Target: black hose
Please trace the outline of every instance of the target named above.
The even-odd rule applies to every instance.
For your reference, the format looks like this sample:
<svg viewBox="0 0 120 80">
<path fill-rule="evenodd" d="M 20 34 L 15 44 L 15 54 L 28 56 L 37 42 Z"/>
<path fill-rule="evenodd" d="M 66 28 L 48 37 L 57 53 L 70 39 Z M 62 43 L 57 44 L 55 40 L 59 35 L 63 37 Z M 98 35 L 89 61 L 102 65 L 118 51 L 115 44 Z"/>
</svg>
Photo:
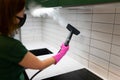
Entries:
<svg viewBox="0 0 120 80">
<path fill-rule="evenodd" d="M 34 74 L 30 79 L 31 80 L 39 73 L 43 70 L 40 70 Z"/>
</svg>

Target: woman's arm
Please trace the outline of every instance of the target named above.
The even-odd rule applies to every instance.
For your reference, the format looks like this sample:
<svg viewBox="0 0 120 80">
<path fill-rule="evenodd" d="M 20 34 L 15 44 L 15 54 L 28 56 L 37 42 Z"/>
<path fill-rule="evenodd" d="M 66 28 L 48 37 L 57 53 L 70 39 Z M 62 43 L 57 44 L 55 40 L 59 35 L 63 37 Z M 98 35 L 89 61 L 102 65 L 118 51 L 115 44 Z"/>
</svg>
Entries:
<svg viewBox="0 0 120 80">
<path fill-rule="evenodd" d="M 30 52 L 27 52 L 23 59 L 22 58 L 22 62 L 21 60 L 19 64 L 20 65 L 26 68 L 35 69 L 40 69 L 41 70 L 53 64 L 57 64 L 61 59 L 67 52 L 69 48 L 69 46 L 66 46 L 63 44 L 62 43 L 60 51 L 58 52 L 59 53 L 51 57 L 41 61 L 42 60 L 40 60 L 34 55 Z"/>
<path fill-rule="evenodd" d="M 23 60 L 19 62 L 19 66 L 20 65 L 26 68 L 35 69 L 40 69 L 41 70 L 53 64 L 55 64 L 55 59 L 52 57 L 46 59 L 41 61 L 40 59 L 39 59 L 34 55 L 30 52 L 27 52 L 23 59 L 21 59 Z"/>
</svg>

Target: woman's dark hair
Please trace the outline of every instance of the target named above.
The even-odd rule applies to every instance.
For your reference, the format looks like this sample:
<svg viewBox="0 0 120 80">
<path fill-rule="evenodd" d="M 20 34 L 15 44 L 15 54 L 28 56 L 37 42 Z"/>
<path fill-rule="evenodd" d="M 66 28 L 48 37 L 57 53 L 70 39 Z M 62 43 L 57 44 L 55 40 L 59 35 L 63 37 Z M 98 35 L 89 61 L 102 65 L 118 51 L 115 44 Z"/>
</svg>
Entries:
<svg viewBox="0 0 120 80">
<path fill-rule="evenodd" d="M 15 25 L 16 21 L 16 14 L 19 13 L 23 8 L 24 10 L 25 4 L 25 0 L 0 0 L 0 34 L 5 35 L 7 36 L 12 34 L 17 28 L 16 23 Z"/>
</svg>

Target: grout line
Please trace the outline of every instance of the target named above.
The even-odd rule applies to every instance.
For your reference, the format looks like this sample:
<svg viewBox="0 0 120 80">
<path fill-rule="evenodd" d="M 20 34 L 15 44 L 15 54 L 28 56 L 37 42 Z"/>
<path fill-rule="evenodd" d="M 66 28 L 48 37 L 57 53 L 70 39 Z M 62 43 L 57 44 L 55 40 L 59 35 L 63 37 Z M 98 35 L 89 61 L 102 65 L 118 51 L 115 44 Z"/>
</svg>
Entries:
<svg viewBox="0 0 120 80">
<path fill-rule="evenodd" d="M 90 22 L 103 24 L 112 24 L 114 23 L 103 22 L 99 22 L 95 21 L 97 22 L 93 21 L 95 22 L 91 21 L 79 21 L 82 22 Z M 120 25 L 119 23 L 115 23 L 115 25 Z M 94 14 L 94 13 L 93 12 L 93 14 Z"/>
<path fill-rule="evenodd" d="M 114 19 L 113 28 L 112 33 L 111 44 L 110 53 L 109 60 L 108 69 L 108 73 L 107 78 L 109 79 L 110 70 L 110 66 L 111 60 L 110 62 L 111 58 L 112 53 L 111 53 L 112 51 L 112 47 L 113 43 L 112 44 L 113 40 L 113 38 L 114 34 L 113 36 L 115 24 L 116 14 L 116 9 L 115 7 Z"/>
<path fill-rule="evenodd" d="M 118 36 L 120 36 L 120 34 L 114 34 L 113 32 L 113 35 Z"/>
<path fill-rule="evenodd" d="M 96 14 L 115 14 L 113 13 L 93 13 Z M 116 13 L 116 14 L 120 14 L 120 13 Z"/>
<path fill-rule="evenodd" d="M 108 34 L 112 34 L 112 33 L 100 31 L 96 30 L 92 30 L 92 31 L 101 33 Z"/>
<path fill-rule="evenodd" d="M 91 22 L 91 26 L 90 39 L 89 49 L 88 60 L 88 68 L 90 68 L 90 61 L 91 63 L 90 58 L 90 52 L 91 42 L 92 32 L 93 20 L 93 8 L 92 6 L 92 11 Z"/>
<path fill-rule="evenodd" d="M 102 22 L 92 22 L 95 23 L 106 24 L 112 24 L 114 23 L 110 23 Z"/>
<path fill-rule="evenodd" d="M 90 39 L 98 41 L 105 43 L 111 44 L 111 42 L 108 42 L 97 39 L 93 38 Z"/>
<path fill-rule="evenodd" d="M 91 13 L 96 14 L 115 14 L 113 13 L 97 13 L 93 12 L 89 13 L 79 13 L 79 12 L 76 14 L 93 14 Z M 116 14 L 120 14 L 120 13 L 116 13 Z"/>
</svg>

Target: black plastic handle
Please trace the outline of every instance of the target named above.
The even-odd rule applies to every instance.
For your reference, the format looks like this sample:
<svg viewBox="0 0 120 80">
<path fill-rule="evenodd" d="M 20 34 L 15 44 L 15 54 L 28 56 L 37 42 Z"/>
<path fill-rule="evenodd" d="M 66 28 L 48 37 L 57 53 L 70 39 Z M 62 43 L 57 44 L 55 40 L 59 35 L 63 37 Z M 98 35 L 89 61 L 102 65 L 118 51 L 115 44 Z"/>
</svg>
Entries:
<svg viewBox="0 0 120 80">
<path fill-rule="evenodd" d="M 72 31 L 71 31 L 66 40 L 64 44 L 66 46 L 68 46 L 72 37 L 73 33 Z"/>
</svg>

